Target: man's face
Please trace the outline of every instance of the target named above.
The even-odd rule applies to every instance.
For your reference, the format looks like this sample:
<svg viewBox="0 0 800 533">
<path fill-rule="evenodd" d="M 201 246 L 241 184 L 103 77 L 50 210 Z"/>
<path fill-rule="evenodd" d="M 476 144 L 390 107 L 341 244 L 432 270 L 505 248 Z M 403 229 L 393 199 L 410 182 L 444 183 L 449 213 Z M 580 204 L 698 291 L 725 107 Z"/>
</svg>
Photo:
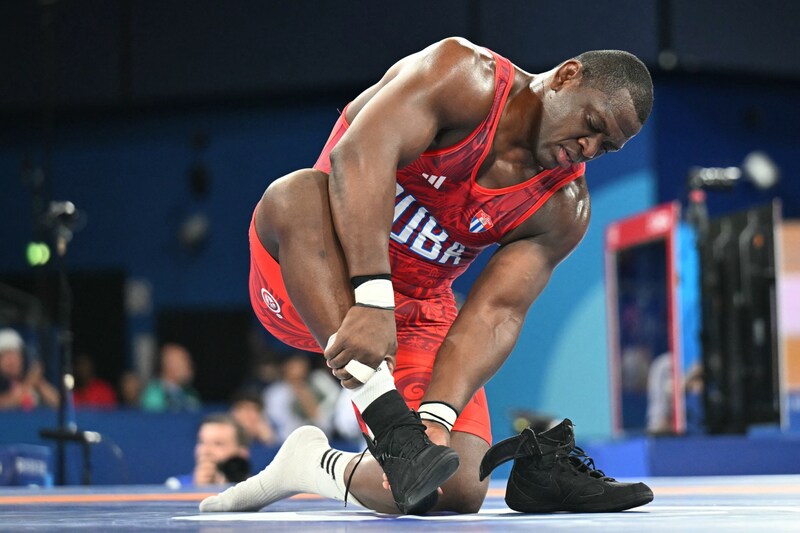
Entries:
<svg viewBox="0 0 800 533">
<path fill-rule="evenodd" d="M 191 358 L 187 350 L 176 346 L 170 346 L 164 348 L 162 363 L 162 373 L 164 378 L 179 385 L 188 385 L 193 379 L 193 366 Z"/>
<path fill-rule="evenodd" d="M 22 377 L 23 371 L 23 355 L 19 350 L 13 349 L 9 349 L 0 352 L 0 373 L 10 379 L 18 379 Z"/>
<path fill-rule="evenodd" d="M 229 424 L 213 423 L 207 423 L 202 425 L 198 433 L 197 441 L 195 449 L 195 460 L 199 463 L 205 461 L 209 461 L 215 463 L 219 463 L 235 456 L 247 457 L 247 450 L 237 443 L 235 428 Z"/>
<path fill-rule="evenodd" d="M 584 87 L 577 80 L 571 80 L 554 91 L 549 91 L 543 103 L 542 114 L 536 151 L 536 159 L 542 167 L 549 169 L 563 167 L 595 159 L 606 153 L 617 151 L 629 140 L 640 131 L 641 126 L 627 90 L 609 96 L 597 89 Z"/>
<path fill-rule="evenodd" d="M 231 407 L 231 414 L 248 433 L 253 436 L 257 435 L 259 425 L 263 423 L 262 414 L 261 410 L 258 404 L 248 401 L 240 401 Z"/>
</svg>

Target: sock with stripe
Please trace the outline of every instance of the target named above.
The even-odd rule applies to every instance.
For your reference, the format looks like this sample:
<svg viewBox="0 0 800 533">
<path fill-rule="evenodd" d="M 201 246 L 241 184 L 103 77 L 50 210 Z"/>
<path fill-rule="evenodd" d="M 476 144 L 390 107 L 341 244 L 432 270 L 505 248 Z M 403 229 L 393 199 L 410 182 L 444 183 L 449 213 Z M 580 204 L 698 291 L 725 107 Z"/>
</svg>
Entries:
<svg viewBox="0 0 800 533">
<path fill-rule="evenodd" d="M 217 495 L 206 498 L 200 504 L 200 511 L 205 512 L 240 511 L 257 511 L 266 506 L 299 493 L 310 493 L 338 500 L 343 502 L 346 489 L 345 468 L 352 458 L 361 454 L 330 449 L 327 438 L 321 430 L 312 426 L 303 426 L 289 436 L 272 462 L 263 470 L 257 474 Z M 348 503 L 364 506 L 349 493 L 347 499 Z"/>
</svg>

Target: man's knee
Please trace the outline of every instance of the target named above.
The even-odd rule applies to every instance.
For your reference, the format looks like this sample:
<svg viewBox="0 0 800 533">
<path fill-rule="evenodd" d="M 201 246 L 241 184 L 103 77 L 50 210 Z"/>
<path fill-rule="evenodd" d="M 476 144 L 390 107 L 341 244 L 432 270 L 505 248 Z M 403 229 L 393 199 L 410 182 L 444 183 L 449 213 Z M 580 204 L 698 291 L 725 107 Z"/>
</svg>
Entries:
<svg viewBox="0 0 800 533">
<path fill-rule="evenodd" d="M 456 473 L 444 486 L 438 510 L 462 513 L 477 513 L 483 504 L 488 491 L 489 479 L 479 480 L 479 465 L 490 445 L 486 441 L 475 435 L 459 431 L 454 431 L 451 436 L 451 446 L 458 452 L 461 462 L 459 469 Z"/>
<path fill-rule="evenodd" d="M 321 212 L 328 212 L 327 174 L 313 169 L 303 169 L 284 176 L 274 181 L 266 190 L 259 203 L 256 213 L 256 228 L 259 236 L 265 245 L 270 241 L 276 241 L 279 234 L 288 229 L 294 229 L 306 222 L 314 224 Z"/>
<path fill-rule="evenodd" d="M 483 505 L 488 489 L 487 484 L 479 482 L 476 478 L 474 485 L 465 487 L 463 483 L 456 487 L 450 487 L 448 491 L 442 494 L 440 499 L 440 503 L 436 510 L 454 512 L 464 514 L 477 513 Z"/>
<path fill-rule="evenodd" d="M 265 217 L 279 219 L 284 216 L 297 216 L 297 212 L 309 208 L 311 204 L 327 201 L 327 190 L 328 174 L 312 169 L 302 169 L 289 174 L 278 179 L 269 185 L 260 202 L 259 213 L 263 212 Z"/>
</svg>

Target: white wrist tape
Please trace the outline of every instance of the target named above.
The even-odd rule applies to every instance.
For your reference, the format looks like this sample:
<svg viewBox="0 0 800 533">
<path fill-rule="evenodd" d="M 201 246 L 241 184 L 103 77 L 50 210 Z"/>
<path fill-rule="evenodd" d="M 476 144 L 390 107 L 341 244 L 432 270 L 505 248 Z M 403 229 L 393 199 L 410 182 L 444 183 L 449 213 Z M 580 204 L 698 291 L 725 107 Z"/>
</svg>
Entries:
<svg viewBox="0 0 800 533">
<path fill-rule="evenodd" d="M 355 304 L 386 309 L 394 309 L 395 305 L 393 286 L 391 280 L 381 279 L 372 279 L 361 284 L 354 289 L 355 297 Z"/>
<path fill-rule="evenodd" d="M 422 402 L 418 410 L 421 419 L 436 422 L 446 427 L 447 431 L 452 431 L 454 425 L 458 416 L 458 412 L 451 406 L 442 402 Z"/>
<path fill-rule="evenodd" d="M 350 360 L 344 367 L 348 373 L 363 384 L 368 382 L 373 377 L 377 370 L 355 360 Z"/>
</svg>

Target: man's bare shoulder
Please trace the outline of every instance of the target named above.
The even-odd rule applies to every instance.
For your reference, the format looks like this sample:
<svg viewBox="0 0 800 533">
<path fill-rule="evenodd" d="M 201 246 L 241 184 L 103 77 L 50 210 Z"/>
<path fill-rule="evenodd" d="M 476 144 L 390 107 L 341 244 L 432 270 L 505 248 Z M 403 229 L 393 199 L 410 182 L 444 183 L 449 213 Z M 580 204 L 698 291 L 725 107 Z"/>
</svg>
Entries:
<svg viewBox="0 0 800 533">
<path fill-rule="evenodd" d="M 350 103 L 347 120 L 352 121 L 362 108 L 377 95 L 392 94 L 391 98 L 412 98 L 420 105 L 433 108 L 443 123 L 451 125 L 468 124 L 478 116 L 481 121 L 491 104 L 494 95 L 495 75 L 495 60 L 493 54 L 461 37 L 448 37 L 400 60 L 390 67 L 378 82 L 363 92 Z"/>
<path fill-rule="evenodd" d="M 404 66 L 414 72 L 414 77 L 424 83 L 437 102 L 438 106 L 447 115 L 455 119 L 464 119 L 474 114 L 482 120 L 493 99 L 495 83 L 495 57 L 485 49 L 461 37 L 449 37 L 433 44 L 407 59 L 412 60 Z"/>
<path fill-rule="evenodd" d="M 585 177 L 581 176 L 555 192 L 547 202 L 526 220 L 502 239 L 501 244 L 507 244 L 514 241 L 524 239 L 532 239 L 549 250 L 555 262 L 559 262 L 569 255 L 585 236 L 591 216 L 591 205 L 590 196 Z"/>
<path fill-rule="evenodd" d="M 488 90 L 493 91 L 495 76 L 495 57 L 484 48 L 476 45 L 461 37 L 448 37 L 428 47 L 420 58 L 421 66 L 441 78 L 447 79 L 451 82 L 458 82 L 478 90 Z"/>
</svg>

